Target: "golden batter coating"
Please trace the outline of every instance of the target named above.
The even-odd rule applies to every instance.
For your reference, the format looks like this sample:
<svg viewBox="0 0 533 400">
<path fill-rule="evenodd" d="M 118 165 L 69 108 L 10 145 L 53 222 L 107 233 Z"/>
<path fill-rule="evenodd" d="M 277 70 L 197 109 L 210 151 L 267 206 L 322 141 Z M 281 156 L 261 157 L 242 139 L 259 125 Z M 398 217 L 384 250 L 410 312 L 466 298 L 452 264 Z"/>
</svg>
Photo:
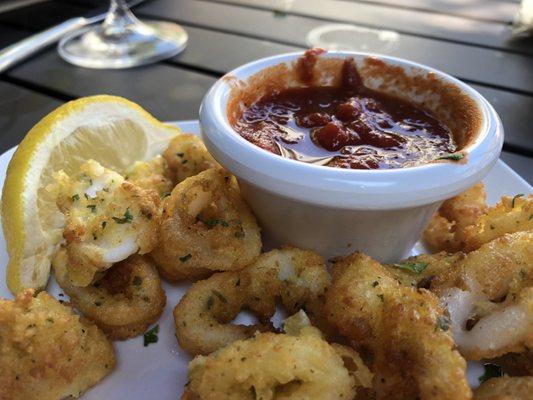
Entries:
<svg viewBox="0 0 533 400">
<path fill-rule="evenodd" d="M 193 354 L 208 354 L 236 340 L 250 337 L 257 331 L 263 331 L 271 329 L 270 319 L 276 311 L 276 300 L 280 299 L 286 311 L 294 313 L 303 308 L 312 313 L 311 318 L 315 322 L 314 315 L 319 314 L 323 295 L 330 281 L 323 259 L 313 252 L 289 247 L 262 254 L 253 264 L 240 271 L 217 273 L 207 279 L 193 284 L 174 309 L 174 316 L 176 327 L 176 335 L 181 347 Z M 231 323 L 243 308 L 249 310 L 259 319 L 259 324 L 248 326 Z"/>
<path fill-rule="evenodd" d="M 115 364 L 115 357 L 113 347 L 104 334 L 94 324 L 82 319 L 72 311 L 70 307 L 61 304 L 45 292 L 41 292 L 34 298 L 32 290 L 27 290 L 17 296 L 15 301 L 0 299 L 0 400 L 59 400 L 69 396 L 77 397 L 86 390 L 97 383 L 113 370 Z"/>
<path fill-rule="evenodd" d="M 66 226 L 63 234 L 65 241 L 63 246 L 66 250 L 68 257 L 67 269 L 72 283 L 77 286 L 84 287 L 95 281 L 109 268 L 115 263 L 123 260 L 134 253 L 145 254 L 152 250 L 158 239 L 160 198 L 154 190 L 146 190 L 130 182 L 125 181 L 121 175 L 103 167 L 94 160 L 90 160 L 81 166 L 81 174 L 73 179 L 60 171 L 56 176 L 57 182 L 51 190 L 57 191 L 57 205 L 66 217 Z"/>
<path fill-rule="evenodd" d="M 477 250 L 470 252 L 452 268 L 444 271 L 436 276 L 431 283 L 431 290 L 436 293 L 447 307 L 450 314 L 453 328 L 454 338 L 462 354 L 469 360 L 498 357 L 510 352 L 521 352 L 533 347 L 533 231 L 507 234 L 483 245 Z"/>
<path fill-rule="evenodd" d="M 533 396 L 533 376 L 523 377 L 512 377 L 504 376 L 502 377 L 489 379 L 480 385 L 474 392 L 474 400 L 530 400 Z"/>
<path fill-rule="evenodd" d="M 66 257 L 62 257 L 64 261 L 54 263 L 54 271 L 57 282 L 69 297 L 76 308 L 85 316 L 97 324 L 111 340 L 124 340 L 142 334 L 148 326 L 158 320 L 164 309 L 166 302 L 166 296 L 156 269 L 150 260 L 146 256 L 134 255 L 121 262 L 115 264 L 106 272 L 105 276 L 95 283 L 83 288 L 74 286 L 69 279 L 65 266 Z"/>
<path fill-rule="evenodd" d="M 184 133 L 179 135 L 172 139 L 163 155 L 168 165 L 172 181 L 176 184 L 207 169 L 219 167 L 219 165 L 208 152 L 202 140 L 197 135 Z"/>
<path fill-rule="evenodd" d="M 371 374 L 355 352 L 342 346 L 332 346 L 323 339 L 317 329 L 309 326 L 302 329 L 298 335 L 261 333 L 250 339 L 236 341 L 208 356 L 197 356 L 189 365 L 189 374 L 190 382 L 182 399 L 188 400 L 195 399 L 202 400 L 247 399 L 280 400 L 284 399 L 301 400 L 330 400 L 355 399 L 358 387 L 369 387 L 371 383 Z M 346 367 L 345 360 L 351 366 Z"/>
<path fill-rule="evenodd" d="M 470 399 L 472 395 L 465 376 L 466 362 L 455 349 L 449 325 L 449 320 L 437 298 L 427 290 L 408 287 L 401 284 L 379 263 L 360 253 L 355 253 L 336 261 L 333 270 L 333 281 L 326 294 L 326 303 L 325 310 L 330 323 L 337 327 L 342 334 L 352 341 L 353 345 L 370 353 L 373 361 L 371 367 L 374 377 L 374 387 L 377 399 L 392 399 L 451 400 Z"/>
<path fill-rule="evenodd" d="M 238 270 L 251 263 L 259 254 L 262 246 L 259 227 L 253 214 L 242 198 L 235 178 L 225 170 L 212 168 L 186 179 L 174 188 L 171 195 L 163 200 L 163 210 L 159 242 L 151 254 L 162 276 L 171 281 L 176 281 L 207 276 L 214 271 Z"/>
<path fill-rule="evenodd" d="M 464 233 L 466 227 L 475 223 L 479 217 L 485 213 L 487 209 L 485 189 L 483 183 L 479 183 L 464 192 L 444 202 L 439 209 L 430 222 L 424 233 L 424 239 L 433 251 L 439 251 L 456 252 L 464 249 L 466 239 Z"/>
</svg>

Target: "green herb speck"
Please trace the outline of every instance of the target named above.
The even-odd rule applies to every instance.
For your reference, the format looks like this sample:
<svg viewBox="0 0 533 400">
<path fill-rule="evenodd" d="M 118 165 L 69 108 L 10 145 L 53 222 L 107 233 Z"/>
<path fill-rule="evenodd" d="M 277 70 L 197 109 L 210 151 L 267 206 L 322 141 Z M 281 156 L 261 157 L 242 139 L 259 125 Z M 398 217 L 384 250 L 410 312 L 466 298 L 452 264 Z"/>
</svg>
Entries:
<svg viewBox="0 0 533 400">
<path fill-rule="evenodd" d="M 144 347 L 147 347 L 149 344 L 158 342 L 158 335 L 157 335 L 159 331 L 159 325 L 156 325 L 144 333 Z"/>
<path fill-rule="evenodd" d="M 78 194 L 74 194 L 71 198 L 73 202 L 77 201 L 79 200 L 79 196 Z"/>
<path fill-rule="evenodd" d="M 437 158 L 437 159 L 448 160 L 458 161 L 464 158 L 464 154 L 460 153 L 453 153 L 451 154 L 445 155 Z"/>
<path fill-rule="evenodd" d="M 416 274 L 419 274 L 427 268 L 428 264 L 429 263 L 417 262 L 408 262 L 404 263 L 399 263 L 393 264 L 393 266 L 398 268 L 407 270 Z"/>
<path fill-rule="evenodd" d="M 131 223 L 133 219 L 133 215 L 130 212 L 128 208 L 124 214 L 123 218 L 112 217 L 115 222 L 119 224 L 130 223 Z"/>
</svg>

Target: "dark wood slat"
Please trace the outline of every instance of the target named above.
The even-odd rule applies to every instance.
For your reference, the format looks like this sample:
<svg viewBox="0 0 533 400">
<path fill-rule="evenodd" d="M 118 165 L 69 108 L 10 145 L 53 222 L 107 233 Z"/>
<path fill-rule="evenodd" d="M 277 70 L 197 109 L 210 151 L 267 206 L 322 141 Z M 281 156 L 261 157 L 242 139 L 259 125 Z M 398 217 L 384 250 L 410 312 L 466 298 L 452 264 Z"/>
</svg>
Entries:
<svg viewBox="0 0 533 400">
<path fill-rule="evenodd" d="M 409 59 L 440 69 L 463 79 L 491 85 L 495 84 L 504 88 L 533 93 L 533 58 L 527 56 L 514 54 L 504 54 L 499 51 L 405 35 L 400 35 L 396 48 L 389 52 L 392 55 Z M 158 0 L 137 9 L 138 14 L 165 19 L 171 19 L 196 26 L 280 42 L 288 45 L 307 46 L 306 39 L 308 32 L 317 27 L 322 26 L 323 22 L 303 17 L 293 16 L 277 17 L 271 12 L 229 5 L 199 1 L 183 1 L 175 2 L 164 0 Z M 227 52 L 236 53 L 242 52 L 237 48 L 227 48 Z M 380 51 L 371 46 L 367 51 Z"/>
<path fill-rule="evenodd" d="M 516 51 L 532 54 L 531 40 L 515 40 L 507 24 L 475 20 L 449 15 L 427 13 L 414 10 L 394 8 L 382 5 L 363 3 L 354 3 L 336 0 L 330 0 L 326 3 L 322 0 L 293 0 L 287 9 L 283 9 L 278 0 L 210 0 L 227 3 L 236 4 L 269 10 L 280 10 L 292 14 L 306 16 L 330 21 L 354 23 L 373 27 L 391 29 L 397 31 L 462 43 L 466 43 Z"/>
<path fill-rule="evenodd" d="M 0 81 L 0 113 L 0 152 L 2 153 L 19 143 L 26 134 L 29 129 L 43 117 L 62 103 L 58 100 L 19 87 L 5 82 Z"/>
<path fill-rule="evenodd" d="M 506 23 L 512 20 L 514 15 L 519 9 L 519 4 L 514 2 L 507 2 L 499 0 L 342 0 L 357 3 L 365 3 L 386 5 L 390 6 L 444 14 L 460 16 L 475 19 L 500 22 Z"/>
<path fill-rule="evenodd" d="M 41 3 L 0 14 L 0 25 L 4 25 L 28 31 L 40 31 L 73 17 L 82 15 L 87 12 L 87 8 L 65 2 L 57 1 L 49 1 Z"/>
<path fill-rule="evenodd" d="M 23 39 L 31 34 L 30 32 L 20 30 L 0 25 L 0 48 L 3 48 L 7 46 L 15 43 L 18 41 Z"/>
<path fill-rule="evenodd" d="M 500 158 L 516 172 L 531 185 L 533 185 L 533 159 L 529 157 L 526 157 L 503 151 Z"/>
<path fill-rule="evenodd" d="M 207 69 L 211 70 L 215 73 L 221 75 L 239 66 L 257 59 L 272 56 L 278 54 L 297 51 L 302 51 L 301 47 L 285 45 L 263 40 L 259 40 L 195 27 L 187 26 L 185 28 L 189 35 L 189 41 L 188 46 L 184 52 L 172 59 L 172 61 L 200 69 Z"/>
<path fill-rule="evenodd" d="M 68 64 L 60 59 L 55 50 L 51 50 L 9 71 L 7 76 L 75 97 L 79 97 L 98 94 L 112 94 L 122 96 L 139 103 L 158 118 L 164 120 L 188 119 L 197 118 L 199 105 L 204 94 L 214 82 L 216 78 L 164 64 L 156 64 L 149 66 L 125 70 L 96 70 L 80 68 Z"/>
</svg>

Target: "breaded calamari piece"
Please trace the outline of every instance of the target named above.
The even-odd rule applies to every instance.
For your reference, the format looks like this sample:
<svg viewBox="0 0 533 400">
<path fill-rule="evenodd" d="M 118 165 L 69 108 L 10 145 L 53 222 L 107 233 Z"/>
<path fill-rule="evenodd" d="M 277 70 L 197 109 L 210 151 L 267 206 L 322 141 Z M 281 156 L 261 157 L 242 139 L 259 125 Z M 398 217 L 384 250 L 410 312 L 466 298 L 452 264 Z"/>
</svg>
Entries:
<svg viewBox="0 0 533 400">
<path fill-rule="evenodd" d="M 69 396 L 77 397 L 86 390 L 97 383 L 113 370 L 115 364 L 115 355 L 111 344 L 102 332 L 94 325 L 76 315 L 70 307 L 61 304 L 45 292 L 41 292 L 34 298 L 32 290 L 27 290 L 17 296 L 15 301 L 0 299 L 0 400 L 59 400 Z"/>
<path fill-rule="evenodd" d="M 533 377 L 512 377 L 504 376 L 502 377 L 489 379 L 480 385 L 474 392 L 474 400 L 530 400 L 533 396 Z"/>
<path fill-rule="evenodd" d="M 254 216 L 248 206 L 241 197 L 238 185 L 235 178 L 225 170 L 212 168 L 187 179 L 176 186 L 169 197 L 164 199 L 159 242 L 151 254 L 162 276 L 171 281 L 176 281 L 207 276 L 213 271 L 239 270 L 251 263 L 259 254 L 262 246 L 259 227 Z"/>
<path fill-rule="evenodd" d="M 371 369 L 374 374 L 374 387 L 377 399 L 438 399 L 470 399 L 472 395 L 465 376 L 466 362 L 456 350 L 449 327 L 449 321 L 438 299 L 429 291 L 422 289 L 417 290 L 401 284 L 379 263 L 359 252 L 335 261 L 333 269 L 333 281 L 326 294 L 325 312 L 331 324 L 335 326 L 357 347 L 369 352 L 373 360 Z"/>
<path fill-rule="evenodd" d="M 263 254 L 252 264 L 241 271 L 217 273 L 205 280 L 194 283 L 174 309 L 174 316 L 176 328 L 176 336 L 182 348 L 193 354 L 208 354 L 236 340 L 250 337 L 257 331 L 263 331 L 271 329 L 270 319 L 276 311 L 276 302 L 279 298 L 287 312 L 294 313 L 303 307 L 309 312 L 314 323 L 314 315 L 318 314 L 322 305 L 322 297 L 330 281 L 324 261 L 320 256 L 310 251 L 286 247 L 280 250 L 274 250 Z M 250 310 L 260 320 L 259 324 L 249 326 L 232 324 L 233 319 L 244 309 Z"/>
<path fill-rule="evenodd" d="M 465 243 L 465 238 L 464 231 L 466 227 L 475 223 L 479 217 L 485 213 L 487 209 L 485 189 L 483 183 L 478 183 L 462 193 L 444 202 L 431 220 L 423 235 L 423 238 L 432 250 L 439 251 L 456 252 L 464 249 Z"/>
<path fill-rule="evenodd" d="M 207 169 L 219 167 L 219 165 L 208 152 L 204 144 L 200 138 L 193 134 L 183 133 L 173 138 L 170 142 L 168 147 L 163 154 L 164 157 L 168 164 L 171 180 L 176 184 Z"/>
<path fill-rule="evenodd" d="M 518 195 L 514 197 L 504 196 L 497 205 L 489 209 L 487 213 L 481 216 L 477 219 L 476 223 L 465 228 L 464 234 L 465 238 L 465 250 L 470 251 L 477 249 L 483 244 L 491 241 L 508 233 L 533 230 L 533 195 L 526 196 Z"/>
<path fill-rule="evenodd" d="M 125 179 L 135 184 L 143 189 L 151 189 L 156 191 L 161 198 L 168 196 L 171 192 L 174 186 L 173 182 L 170 178 L 170 173 L 165 159 L 160 155 L 159 155 L 149 161 L 137 161 L 125 171 Z"/>
<path fill-rule="evenodd" d="M 235 400 L 244 399 L 282 400 L 283 399 L 330 400 L 352 399 L 356 396 L 358 388 L 371 386 L 371 374 L 358 356 L 353 350 L 328 344 L 321 336 L 319 331 L 313 327 L 304 327 L 298 336 L 286 334 L 260 333 L 249 339 L 236 341 L 208 356 L 198 356 L 189 363 L 189 376 L 190 382 L 182 399 L 218 400 L 229 399 Z"/>
<path fill-rule="evenodd" d="M 125 181 L 121 175 L 103 167 L 94 160 L 90 160 L 81 166 L 81 174 L 76 177 L 69 177 L 61 171 L 56 174 L 56 182 L 51 189 L 57 192 L 57 205 L 66 217 L 66 226 L 63 234 L 65 241 L 63 245 L 68 255 L 67 269 L 72 283 L 76 286 L 84 287 L 98 279 L 102 273 L 116 263 L 135 253 L 144 254 L 150 252 L 156 244 L 158 238 L 160 198 L 154 190 L 145 190 L 130 182 Z"/>
<path fill-rule="evenodd" d="M 444 271 L 432 280 L 431 290 L 437 294 L 446 305 L 451 318 L 455 342 L 466 359 L 473 360 L 498 357 L 510 352 L 521 352 L 533 347 L 533 231 L 507 234 L 483 245 L 477 250 L 471 252 L 453 268 Z"/>
<path fill-rule="evenodd" d="M 86 317 L 98 325 L 111 340 L 124 340 L 142 334 L 148 326 L 158 320 L 166 305 L 166 296 L 156 269 L 150 260 L 146 256 L 134 255 L 125 260 L 113 265 L 100 280 L 86 287 L 76 287 L 70 281 L 66 268 L 66 257 L 59 254 L 54 265 L 54 271 L 56 279 L 59 285 L 70 298 L 74 306 Z"/>
</svg>

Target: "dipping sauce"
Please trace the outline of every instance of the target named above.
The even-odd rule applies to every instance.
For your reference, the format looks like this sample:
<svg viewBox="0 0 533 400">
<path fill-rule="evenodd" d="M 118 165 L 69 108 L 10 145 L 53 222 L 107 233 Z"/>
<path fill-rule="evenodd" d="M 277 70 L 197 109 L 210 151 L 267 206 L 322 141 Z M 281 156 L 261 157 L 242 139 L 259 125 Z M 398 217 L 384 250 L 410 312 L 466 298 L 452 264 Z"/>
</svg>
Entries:
<svg viewBox="0 0 533 400">
<path fill-rule="evenodd" d="M 248 141 L 270 152 L 303 161 L 335 167 L 357 169 L 386 169 L 407 167 L 425 164 L 440 158 L 447 158 L 458 149 L 450 129 L 425 110 L 404 100 L 365 87 L 353 59 L 346 59 L 343 64 L 341 86 L 311 86 L 287 89 L 270 93 L 245 109 L 234 124 L 236 131 Z M 304 60 L 304 78 L 313 64 L 308 55 Z"/>
</svg>

